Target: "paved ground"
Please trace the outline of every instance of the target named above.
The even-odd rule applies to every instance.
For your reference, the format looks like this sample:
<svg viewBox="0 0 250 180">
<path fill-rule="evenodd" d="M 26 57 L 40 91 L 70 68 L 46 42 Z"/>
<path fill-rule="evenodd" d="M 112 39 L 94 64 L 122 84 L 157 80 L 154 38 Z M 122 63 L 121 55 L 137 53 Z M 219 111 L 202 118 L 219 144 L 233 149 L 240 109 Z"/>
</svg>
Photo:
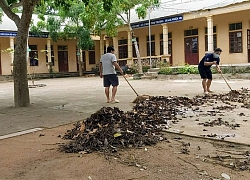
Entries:
<svg viewBox="0 0 250 180">
<path fill-rule="evenodd" d="M 102 80 L 97 77 L 89 78 L 75 78 L 51 79 L 36 81 L 36 84 L 45 84 L 45 87 L 30 88 L 31 108 L 13 108 L 13 82 L 0 82 L 0 156 L 1 161 L 0 172 L 0 180 L 14 180 L 18 179 L 29 180 L 39 179 L 48 180 L 55 179 L 76 180 L 80 179 L 111 180 L 130 180 L 134 179 L 153 180 L 157 179 L 162 180 L 170 179 L 175 180 L 201 180 L 221 179 L 226 176 L 232 179 L 250 180 L 249 170 L 236 170 L 241 168 L 248 169 L 249 155 L 249 146 L 229 143 L 225 141 L 216 141 L 208 139 L 190 137 L 182 134 L 199 136 L 203 134 L 236 134 L 236 137 L 227 137 L 226 140 L 244 143 L 250 143 L 249 121 L 250 109 L 240 108 L 221 112 L 223 120 L 227 120 L 231 123 L 241 123 L 240 127 L 233 130 L 225 126 L 205 127 L 197 125 L 197 123 L 212 120 L 217 117 L 211 116 L 201 116 L 185 118 L 176 124 L 172 124 L 170 130 L 177 133 L 165 133 L 166 140 L 156 145 L 139 149 L 132 148 L 120 152 L 119 158 L 109 157 L 105 159 L 103 153 L 83 154 L 85 155 L 63 153 L 58 151 L 58 145 L 66 142 L 57 135 L 63 135 L 67 130 L 73 127 L 71 123 L 86 118 L 103 106 L 117 106 L 124 111 L 132 109 L 132 102 L 136 96 L 124 79 L 120 78 L 121 82 L 118 91 L 117 98 L 122 102 L 117 104 L 107 104 L 102 85 Z M 129 80 L 140 95 L 147 94 L 156 96 L 161 95 L 167 96 L 174 95 L 192 97 L 196 95 L 202 95 L 200 80 L 195 78 L 190 79 L 186 75 L 186 79 L 178 80 Z M 33 129 L 34 128 L 43 128 L 45 130 L 11 138 L 1 140 L 6 135 L 20 131 Z M 250 80 L 230 80 L 229 82 L 233 89 L 250 88 Z M 220 79 L 216 79 L 213 84 L 213 90 L 219 93 L 229 92 L 228 86 Z M 201 108 L 204 112 L 214 106 L 207 104 Z M 239 116 L 239 112 L 244 112 L 245 116 Z M 188 153 L 182 153 L 186 149 Z"/>
<path fill-rule="evenodd" d="M 118 90 L 117 97 L 121 102 L 117 104 L 107 104 L 102 85 L 102 80 L 98 77 L 93 77 L 83 78 L 78 77 L 76 78 L 44 79 L 35 82 L 35 84 L 45 84 L 45 87 L 30 88 L 31 107 L 27 108 L 13 108 L 13 82 L 0 82 L 0 136 L 16 132 L 34 128 L 50 128 L 84 119 L 88 117 L 99 109 L 104 106 L 116 106 L 125 111 L 132 109 L 133 103 L 130 103 L 137 97 L 123 78 L 120 76 L 120 85 Z M 171 95 L 186 96 L 192 97 L 193 96 L 202 94 L 201 84 L 200 79 L 184 80 L 155 80 L 137 80 L 129 79 L 130 82 L 140 95 L 145 94 L 157 96 L 160 95 L 167 96 Z M 224 81 L 220 79 L 215 79 L 212 85 L 212 88 L 215 92 L 222 93 L 230 92 Z M 230 80 L 229 82 L 233 89 L 240 89 L 241 87 L 250 88 L 250 80 Z"/>
</svg>

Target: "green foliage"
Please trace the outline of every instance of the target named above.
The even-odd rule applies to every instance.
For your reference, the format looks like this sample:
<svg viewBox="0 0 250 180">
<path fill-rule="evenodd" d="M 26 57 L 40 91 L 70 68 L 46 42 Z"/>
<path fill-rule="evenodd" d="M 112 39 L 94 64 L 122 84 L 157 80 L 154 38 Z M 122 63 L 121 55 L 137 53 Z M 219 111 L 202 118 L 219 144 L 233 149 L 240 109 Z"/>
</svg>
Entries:
<svg viewBox="0 0 250 180">
<path fill-rule="evenodd" d="M 128 69 L 127 74 L 137 74 L 138 72 L 137 66 L 133 65 Z"/>
<path fill-rule="evenodd" d="M 60 31 L 61 25 L 61 21 L 58 17 L 50 16 L 49 16 L 47 20 L 46 31 L 47 29 L 50 34 L 50 38 L 51 37 L 53 41 L 57 41 L 59 38 L 60 37 L 58 33 Z"/>
<path fill-rule="evenodd" d="M 6 1 L 8 5 L 10 5 L 14 3 L 17 3 L 19 1 L 17 0 L 8 0 Z"/>
<path fill-rule="evenodd" d="M 186 65 L 185 66 L 175 67 L 161 67 L 159 73 L 160 74 L 170 75 L 171 74 L 199 74 L 198 67 L 194 66 Z"/>
<path fill-rule="evenodd" d="M 94 47 L 94 43 L 92 39 L 91 40 L 90 32 L 83 27 L 79 27 L 77 32 L 80 38 L 79 39 L 78 46 L 81 47 L 82 50 L 88 50 L 93 48 Z"/>
<path fill-rule="evenodd" d="M 1 10 L 0 12 L 0 23 L 2 23 L 2 18 L 3 14 Z"/>
<path fill-rule="evenodd" d="M 160 67 L 159 74 L 162 74 L 169 75 L 173 73 L 173 68 L 167 67 L 162 67 L 161 69 Z"/>
<path fill-rule="evenodd" d="M 199 67 L 189 66 L 191 65 L 187 65 L 183 66 L 179 68 L 178 67 L 177 73 L 180 74 L 198 74 L 199 73 L 198 68 Z"/>
<path fill-rule="evenodd" d="M 150 69 L 150 66 L 142 66 L 142 71 L 144 72 L 148 72 L 148 69 Z"/>
</svg>

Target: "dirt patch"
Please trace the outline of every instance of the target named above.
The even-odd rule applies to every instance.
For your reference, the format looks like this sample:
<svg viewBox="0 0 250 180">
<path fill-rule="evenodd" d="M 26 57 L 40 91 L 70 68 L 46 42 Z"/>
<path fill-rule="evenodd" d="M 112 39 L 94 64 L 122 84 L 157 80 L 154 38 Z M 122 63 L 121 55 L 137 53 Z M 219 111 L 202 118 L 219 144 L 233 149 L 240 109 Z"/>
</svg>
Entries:
<svg viewBox="0 0 250 180">
<path fill-rule="evenodd" d="M 178 180 L 183 179 L 187 180 L 196 179 L 201 179 L 208 180 L 221 178 L 221 174 L 225 173 L 233 179 L 249 180 L 250 176 L 249 171 L 241 171 L 235 167 L 234 163 L 239 160 L 248 160 L 244 153 L 250 150 L 249 146 L 235 145 L 230 143 L 213 141 L 209 140 L 187 137 L 180 134 L 174 134 L 170 133 L 165 134 L 166 140 L 154 146 L 147 146 L 137 149 L 129 149 L 125 151 L 121 151 L 119 157 L 106 156 L 102 153 L 80 154 L 63 153 L 58 151 L 58 145 L 64 142 L 58 135 L 63 135 L 67 129 L 71 129 L 74 125 L 67 125 L 34 133 L 0 141 L 1 160 L 0 175 L 0 179 L 23 179 L 27 180 L 40 179 L 99 179 L 113 180 L 122 179 L 165 179 Z"/>
</svg>

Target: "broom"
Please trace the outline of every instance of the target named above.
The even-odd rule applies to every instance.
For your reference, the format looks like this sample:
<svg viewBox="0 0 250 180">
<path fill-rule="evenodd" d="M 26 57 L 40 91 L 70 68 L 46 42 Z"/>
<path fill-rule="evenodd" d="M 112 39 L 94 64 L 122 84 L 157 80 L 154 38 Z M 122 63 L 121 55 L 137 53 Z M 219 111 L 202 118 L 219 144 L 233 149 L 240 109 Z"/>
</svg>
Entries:
<svg viewBox="0 0 250 180">
<path fill-rule="evenodd" d="M 124 78 L 129 85 L 135 93 L 137 95 L 136 99 L 131 103 L 139 103 L 137 102 L 143 101 L 150 98 L 150 96 L 148 95 L 144 95 L 140 96 L 135 90 L 124 75 L 123 76 Z"/>
</svg>

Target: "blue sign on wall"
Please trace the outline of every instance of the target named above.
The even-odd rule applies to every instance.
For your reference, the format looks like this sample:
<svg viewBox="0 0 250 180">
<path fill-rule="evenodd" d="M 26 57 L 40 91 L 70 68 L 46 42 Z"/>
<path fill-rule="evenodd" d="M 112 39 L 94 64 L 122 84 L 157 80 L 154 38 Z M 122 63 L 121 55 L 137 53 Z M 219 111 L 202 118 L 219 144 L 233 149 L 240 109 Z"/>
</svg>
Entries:
<svg viewBox="0 0 250 180">
<path fill-rule="evenodd" d="M 167 23 L 182 21 L 183 20 L 183 16 L 181 15 L 177 15 L 179 16 L 165 17 L 157 19 L 152 19 L 150 22 L 151 22 L 150 25 L 155 25 Z M 134 28 L 140 28 L 149 26 L 149 22 L 148 21 L 142 21 L 144 22 L 131 23 L 131 27 Z"/>
<path fill-rule="evenodd" d="M 9 37 L 13 37 L 17 36 L 17 32 L 7 31 L 0 31 L 0 36 Z M 38 34 L 30 33 L 29 32 L 29 37 L 45 38 L 48 38 L 48 33 L 45 33 L 43 32 Z"/>
</svg>

